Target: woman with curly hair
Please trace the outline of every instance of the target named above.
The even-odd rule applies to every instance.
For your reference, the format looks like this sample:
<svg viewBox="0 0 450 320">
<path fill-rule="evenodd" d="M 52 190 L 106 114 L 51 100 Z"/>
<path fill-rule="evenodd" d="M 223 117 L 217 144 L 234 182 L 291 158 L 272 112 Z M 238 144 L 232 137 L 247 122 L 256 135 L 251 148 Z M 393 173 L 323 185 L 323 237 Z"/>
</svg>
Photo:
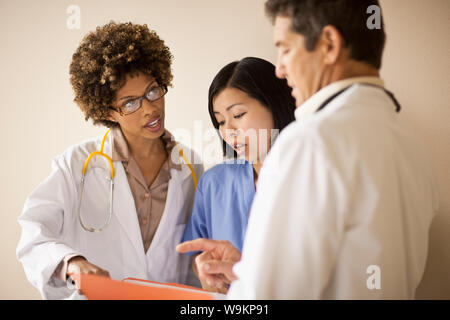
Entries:
<svg viewBox="0 0 450 320">
<path fill-rule="evenodd" d="M 28 197 L 19 220 L 23 232 L 17 250 L 17 256 L 23 265 L 29 281 L 40 290 L 43 298 L 51 299 L 74 298 L 77 292 L 65 283 L 80 274 L 94 274 L 119 279 L 132 277 L 157 281 L 196 284 L 190 265 L 190 259 L 177 253 L 175 247 L 182 237 L 187 219 L 192 209 L 196 180 L 203 172 L 202 164 L 190 164 L 186 156 L 192 152 L 174 142 L 173 136 L 164 128 L 165 104 L 164 96 L 172 80 L 171 66 L 172 55 L 158 35 L 146 26 L 129 23 L 120 24 L 112 22 L 88 34 L 75 52 L 70 67 L 71 83 L 75 93 L 75 101 L 84 113 L 86 119 L 109 128 L 105 135 L 72 147 L 54 159 L 52 174 Z"/>
</svg>

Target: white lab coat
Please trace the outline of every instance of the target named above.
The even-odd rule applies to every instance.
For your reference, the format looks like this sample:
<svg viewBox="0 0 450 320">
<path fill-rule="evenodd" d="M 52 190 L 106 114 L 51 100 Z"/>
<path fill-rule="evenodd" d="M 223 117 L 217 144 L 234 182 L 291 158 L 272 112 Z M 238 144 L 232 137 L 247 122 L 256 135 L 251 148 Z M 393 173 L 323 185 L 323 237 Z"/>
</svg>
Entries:
<svg viewBox="0 0 450 320">
<path fill-rule="evenodd" d="M 82 168 L 89 154 L 100 149 L 102 136 L 68 149 L 66 152 L 54 159 L 50 176 L 34 190 L 27 200 L 19 220 L 22 230 L 22 235 L 17 248 L 17 257 L 23 265 L 27 278 L 41 292 L 43 299 L 53 299 L 76 298 L 75 290 L 67 288 L 65 283 L 53 276 L 55 270 L 65 256 L 74 253 L 82 255 L 92 263 L 108 271 L 113 279 L 132 277 L 156 281 L 195 284 L 194 276 L 190 267 L 190 257 L 175 252 L 175 247 L 181 240 L 187 220 L 191 212 L 195 191 L 191 171 L 174 149 L 172 161 L 182 164 L 182 170 L 171 169 L 171 179 L 169 183 L 165 208 L 158 228 L 147 252 L 145 254 L 134 201 L 122 163 L 118 161 L 114 162 L 115 178 L 112 221 L 104 230 L 98 233 L 92 233 L 84 230 L 79 223 L 76 210 L 79 197 Z M 93 157 L 89 165 L 83 196 L 81 214 L 86 225 L 100 227 L 108 218 L 109 196 L 109 167 L 103 157 Z M 108 135 L 103 151 L 111 157 L 112 134 Z M 198 179 L 203 172 L 203 165 L 192 164 Z M 182 147 L 186 156 L 190 154 L 188 148 Z"/>
<path fill-rule="evenodd" d="M 393 103 L 382 89 L 365 85 L 355 84 L 336 98 L 324 109 L 316 113 L 312 112 L 307 119 L 299 119 L 296 111 L 297 120 L 280 133 L 261 170 L 255 198 L 252 207 L 241 260 L 233 269 L 239 279 L 232 284 L 227 298 L 234 299 L 412 299 L 424 271 L 427 254 L 430 223 L 439 206 L 433 170 L 426 151 L 399 120 Z M 331 88 L 336 92 L 343 87 L 338 85 Z"/>
</svg>

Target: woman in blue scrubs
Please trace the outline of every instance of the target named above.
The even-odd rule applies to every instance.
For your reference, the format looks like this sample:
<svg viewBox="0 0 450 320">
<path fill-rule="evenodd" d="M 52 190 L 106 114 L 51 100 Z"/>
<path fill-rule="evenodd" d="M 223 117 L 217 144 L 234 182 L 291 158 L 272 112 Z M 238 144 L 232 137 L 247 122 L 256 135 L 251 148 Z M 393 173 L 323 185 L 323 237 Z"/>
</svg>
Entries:
<svg viewBox="0 0 450 320">
<path fill-rule="evenodd" d="M 250 209 L 256 190 L 258 175 L 264 159 L 278 133 L 294 119 L 295 102 L 286 81 L 276 77 L 274 64 L 262 59 L 250 57 L 226 65 L 216 76 L 209 89 L 209 112 L 213 125 L 218 130 L 223 146 L 223 151 L 228 160 L 211 168 L 202 175 L 197 187 L 193 211 L 184 234 L 183 241 L 201 238 L 230 241 L 237 249 L 242 250 Z M 226 288 L 213 288 L 201 280 L 203 288 L 213 291 L 225 292 Z"/>
</svg>

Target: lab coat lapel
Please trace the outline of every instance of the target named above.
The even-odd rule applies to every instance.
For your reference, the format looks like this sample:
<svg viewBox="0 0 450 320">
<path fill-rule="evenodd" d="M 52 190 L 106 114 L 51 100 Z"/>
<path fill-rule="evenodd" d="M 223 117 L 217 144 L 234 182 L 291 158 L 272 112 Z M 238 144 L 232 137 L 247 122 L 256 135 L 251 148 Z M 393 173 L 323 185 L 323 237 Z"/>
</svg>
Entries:
<svg viewBox="0 0 450 320">
<path fill-rule="evenodd" d="M 115 171 L 113 199 L 113 214 L 117 219 L 124 230 L 136 251 L 139 257 L 141 265 L 145 265 L 145 253 L 141 233 L 137 216 L 137 212 L 132 194 L 124 168 L 120 161 L 114 161 L 113 163 Z M 111 157 L 112 157 L 112 149 L 113 135 L 110 133 L 105 143 L 104 149 L 104 153 Z"/>
<path fill-rule="evenodd" d="M 188 222 L 183 220 L 181 222 L 178 218 L 179 212 L 184 212 L 183 208 L 186 203 L 186 198 L 188 186 L 187 185 L 187 180 L 192 178 L 190 169 L 181 157 L 177 154 L 178 159 L 176 163 L 181 163 L 181 170 L 171 169 L 171 174 L 172 178 L 169 182 L 168 194 L 166 204 L 167 212 L 175 212 L 178 214 L 170 214 L 173 218 L 178 220 L 173 223 L 175 224 L 179 224 Z"/>
<path fill-rule="evenodd" d="M 117 218 L 119 222 L 125 230 L 125 232 L 140 256 L 144 255 L 144 249 L 135 204 L 128 182 L 125 171 L 121 162 L 114 162 L 116 173 L 114 189 L 114 200 L 113 198 L 114 208 L 113 213 Z"/>
<path fill-rule="evenodd" d="M 169 213 L 171 212 L 173 213 L 169 214 L 173 219 L 177 219 L 173 225 L 178 224 L 185 223 L 188 221 L 180 221 L 178 217 L 183 208 L 186 203 L 186 197 L 188 189 L 188 185 L 186 180 L 192 179 L 192 173 L 190 169 L 178 152 L 177 153 L 170 155 L 175 158 L 175 163 L 181 163 L 181 170 L 171 169 L 171 180 L 169 181 L 168 196 L 167 196 L 165 212 Z M 174 147 L 178 150 L 178 146 Z"/>
<path fill-rule="evenodd" d="M 179 224 L 187 223 L 184 218 L 180 219 L 179 215 L 185 211 L 182 209 L 185 203 L 186 192 L 184 192 L 184 186 L 186 179 L 190 179 L 191 172 L 188 166 L 184 163 L 181 157 L 177 163 L 182 163 L 182 167 L 181 171 L 175 169 L 171 169 L 171 178 L 169 181 L 165 207 L 163 215 L 148 252 L 151 252 L 155 246 L 162 241 L 161 237 L 165 237 L 170 236 L 170 232 L 173 232 L 172 228 Z"/>
</svg>

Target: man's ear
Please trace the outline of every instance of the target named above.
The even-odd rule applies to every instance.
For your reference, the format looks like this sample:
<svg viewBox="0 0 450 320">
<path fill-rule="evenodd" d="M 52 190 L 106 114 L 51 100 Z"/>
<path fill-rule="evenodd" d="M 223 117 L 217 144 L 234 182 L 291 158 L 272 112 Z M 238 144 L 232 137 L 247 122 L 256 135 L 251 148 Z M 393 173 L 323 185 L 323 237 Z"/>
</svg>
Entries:
<svg viewBox="0 0 450 320">
<path fill-rule="evenodd" d="M 335 27 L 331 25 L 327 25 L 322 29 L 322 33 L 320 37 L 320 42 L 322 43 L 322 47 L 324 55 L 324 63 L 327 65 L 333 65 L 339 60 L 344 48 L 344 40 L 342 35 Z"/>
</svg>

